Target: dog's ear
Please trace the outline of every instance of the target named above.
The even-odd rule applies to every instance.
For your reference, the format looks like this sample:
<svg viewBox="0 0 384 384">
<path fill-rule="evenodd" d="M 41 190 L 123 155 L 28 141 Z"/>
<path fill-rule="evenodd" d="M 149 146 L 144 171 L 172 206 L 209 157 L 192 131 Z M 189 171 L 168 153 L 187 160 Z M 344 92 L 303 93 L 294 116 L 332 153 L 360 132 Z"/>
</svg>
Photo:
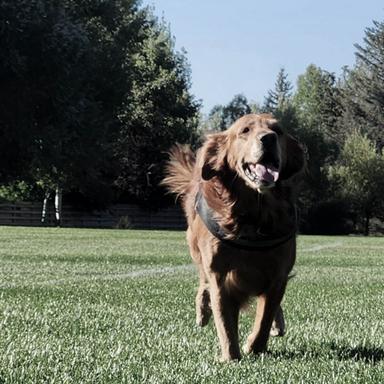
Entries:
<svg viewBox="0 0 384 384">
<path fill-rule="evenodd" d="M 286 139 L 285 152 L 285 162 L 282 169 L 280 173 L 280 179 L 284 180 L 288 179 L 297 174 L 303 170 L 305 165 L 305 159 L 304 152 L 303 148 L 299 142 L 291 136 L 287 135 Z"/>
<path fill-rule="evenodd" d="M 226 147 L 227 141 L 227 134 L 220 132 L 221 133 L 212 134 L 208 136 L 202 148 L 201 160 L 201 164 L 202 176 L 203 180 L 208 180 L 218 175 L 220 171 L 223 167 L 225 163 L 225 159 L 227 155 L 227 151 Z"/>
</svg>

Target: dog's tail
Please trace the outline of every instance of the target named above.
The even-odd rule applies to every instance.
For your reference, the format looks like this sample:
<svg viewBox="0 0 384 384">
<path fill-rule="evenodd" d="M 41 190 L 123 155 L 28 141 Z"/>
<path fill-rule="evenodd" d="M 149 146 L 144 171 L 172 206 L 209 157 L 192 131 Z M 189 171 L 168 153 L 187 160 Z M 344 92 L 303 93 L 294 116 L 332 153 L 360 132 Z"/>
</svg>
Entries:
<svg viewBox="0 0 384 384">
<path fill-rule="evenodd" d="M 186 194 L 190 186 L 192 180 L 193 170 L 195 162 L 195 155 L 188 145 L 175 144 L 169 151 L 169 160 L 166 166 L 165 172 L 166 176 L 162 181 L 161 184 L 167 187 L 170 192 L 175 193 L 177 197 L 181 197 Z"/>
</svg>

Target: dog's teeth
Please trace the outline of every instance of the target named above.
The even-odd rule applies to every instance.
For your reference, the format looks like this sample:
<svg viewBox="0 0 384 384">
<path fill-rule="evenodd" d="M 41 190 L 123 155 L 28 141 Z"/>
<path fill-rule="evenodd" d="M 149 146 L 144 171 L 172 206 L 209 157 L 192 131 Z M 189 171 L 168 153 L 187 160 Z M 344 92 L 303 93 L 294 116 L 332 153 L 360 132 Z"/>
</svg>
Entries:
<svg viewBox="0 0 384 384">
<path fill-rule="evenodd" d="M 245 174 L 251 181 L 256 182 L 258 179 L 258 177 L 256 173 L 252 171 L 248 168 L 246 168 L 244 172 L 245 172 Z"/>
</svg>

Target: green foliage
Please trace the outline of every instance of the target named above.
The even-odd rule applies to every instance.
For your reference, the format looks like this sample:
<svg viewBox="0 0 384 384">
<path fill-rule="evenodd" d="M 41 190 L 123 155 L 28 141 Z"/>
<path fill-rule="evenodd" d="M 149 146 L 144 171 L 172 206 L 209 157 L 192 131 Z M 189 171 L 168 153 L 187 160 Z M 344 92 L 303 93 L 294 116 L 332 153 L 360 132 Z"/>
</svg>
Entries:
<svg viewBox="0 0 384 384">
<path fill-rule="evenodd" d="M 77 144 L 77 139 L 86 118 L 90 118 L 95 111 L 90 110 L 91 102 L 85 93 L 86 85 L 77 80 L 83 78 L 82 74 L 86 69 L 88 58 L 89 41 L 84 35 L 82 27 L 70 19 L 58 2 L 30 1 L 17 0 L 13 2 L 2 2 L 0 6 L 2 41 L 0 52 L 1 57 L 5 58 L 0 65 L 0 76 L 3 80 L 0 95 L 1 112 L 0 119 L 2 151 L 2 178 L 7 170 L 12 175 L 22 177 L 35 171 L 45 175 L 56 173 L 56 178 L 60 178 L 61 164 L 66 158 L 64 153 L 69 144 Z M 71 147 L 71 152 L 76 156 L 76 149 Z M 12 167 L 13 161 L 17 167 Z M 51 171 L 55 167 L 57 172 Z"/>
<path fill-rule="evenodd" d="M 350 202 L 358 214 L 365 219 L 364 228 L 364 232 L 367 236 L 369 232 L 369 220 L 373 217 L 384 217 L 384 203 L 382 195 L 384 188 L 384 159 L 383 155 L 377 152 L 374 144 L 365 136 L 358 132 L 355 132 L 348 137 L 341 152 L 337 164 L 328 168 L 329 176 L 340 196 Z"/>
<path fill-rule="evenodd" d="M 27 183 L 24 181 L 14 181 L 6 184 L 0 185 L 0 202 L 16 202 L 28 200 L 33 200 L 37 198 L 35 197 L 40 197 L 39 191 L 32 187 L 31 184 Z"/>
<path fill-rule="evenodd" d="M 220 131 L 224 130 L 228 128 L 239 118 L 244 115 L 252 112 L 256 112 L 257 106 L 258 105 L 254 104 L 250 105 L 246 97 L 241 94 L 236 94 L 233 98 L 226 106 L 218 105 L 214 106 L 210 112 L 207 119 L 203 124 L 204 125 L 203 130 L 208 131 Z"/>
<path fill-rule="evenodd" d="M 334 134 L 338 111 L 338 105 L 336 97 L 337 91 L 334 75 L 314 65 L 309 65 L 305 73 L 299 76 L 297 83 L 297 89 L 292 99 L 292 103 L 296 112 L 297 124 L 296 134 L 307 150 L 307 172 L 305 176 L 305 185 L 303 193 L 301 197 L 302 204 L 305 210 L 313 210 L 319 202 L 327 198 L 328 190 L 328 182 L 324 168 L 327 163 L 334 161 L 337 156 L 338 146 L 337 136 Z"/>
<path fill-rule="evenodd" d="M 167 158 L 166 152 L 174 142 L 187 143 L 194 143 L 197 138 L 196 131 L 199 105 L 188 92 L 190 81 L 190 72 L 184 53 L 175 53 L 173 40 L 169 31 L 164 24 L 156 24 L 143 30 L 143 38 L 140 49 L 132 58 L 130 70 L 133 74 L 132 88 L 125 96 L 119 115 L 121 126 L 117 143 L 114 147 L 114 153 L 119 165 L 121 172 L 116 181 L 119 188 L 126 191 L 145 203 L 156 203 L 156 199 L 161 198 L 161 192 L 157 186 L 163 176 L 164 162 Z"/>
<path fill-rule="evenodd" d="M 374 21 L 372 27 L 366 29 L 365 33 L 364 44 L 360 45 L 356 44 L 356 63 L 354 69 L 346 70 L 342 89 L 343 113 L 341 124 L 347 132 L 358 129 L 367 134 L 376 143 L 381 146 L 383 142 L 384 108 L 384 22 L 380 22 Z"/>
<path fill-rule="evenodd" d="M 295 108 L 292 102 L 292 85 L 288 79 L 288 75 L 283 67 L 278 73 L 274 88 L 269 90 L 265 99 L 264 104 L 261 109 L 262 112 L 273 114 L 280 122 L 287 132 L 296 136 L 298 125 Z"/>
<path fill-rule="evenodd" d="M 103 200 L 107 204 L 118 184 L 119 193 L 128 192 L 139 198 L 155 194 L 158 177 L 149 186 L 143 176 L 152 163 L 156 164 L 158 176 L 163 153 L 173 141 L 185 142 L 193 138 L 198 106 L 189 93 L 189 70 L 184 54 L 174 52 L 171 36 L 147 8 L 140 9 L 138 0 L 76 1 L 16 0 L 0 2 L 1 47 L 0 78 L 2 82 L 0 93 L 0 139 L 1 180 L 26 179 L 36 182 L 45 189 L 52 189 L 57 185 L 82 192 L 90 198 Z M 125 153 L 139 154 L 125 160 Z M 134 181 L 136 188 L 130 188 Z"/>
<path fill-rule="evenodd" d="M 276 114 L 276 112 L 285 110 L 289 106 L 292 93 L 292 85 L 288 79 L 288 75 L 282 67 L 278 73 L 274 88 L 274 89 L 269 90 L 264 101 L 263 111 Z"/>
<path fill-rule="evenodd" d="M 234 96 L 234 98 L 230 101 L 228 105 L 224 107 L 224 120 L 227 127 L 228 127 L 240 117 L 251 112 L 250 106 L 249 106 L 247 98 L 243 94 L 239 94 Z"/>
<path fill-rule="evenodd" d="M 337 120 L 341 114 L 341 107 L 339 103 L 339 90 L 336 84 L 336 76 L 312 64 L 307 67 L 306 72 L 298 77 L 297 84 L 297 89 L 294 95 L 293 100 L 301 127 L 313 133 L 318 132 L 323 136 L 323 141 L 330 143 L 340 143 L 341 141 L 338 136 L 337 128 Z"/>
</svg>

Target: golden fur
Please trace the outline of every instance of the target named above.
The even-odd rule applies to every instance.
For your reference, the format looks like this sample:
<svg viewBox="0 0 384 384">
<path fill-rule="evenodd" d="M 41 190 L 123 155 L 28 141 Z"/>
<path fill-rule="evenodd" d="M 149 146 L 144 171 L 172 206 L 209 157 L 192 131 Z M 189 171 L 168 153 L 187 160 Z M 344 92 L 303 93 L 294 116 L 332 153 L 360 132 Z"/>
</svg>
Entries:
<svg viewBox="0 0 384 384">
<path fill-rule="evenodd" d="M 239 119 L 226 131 L 209 135 L 196 155 L 186 146 L 175 145 L 172 149 L 163 184 L 181 197 L 188 224 L 187 237 L 191 255 L 199 270 L 200 282 L 196 298 L 196 321 L 201 326 L 207 325 L 212 312 L 221 348 L 222 360 L 241 359 L 238 336 L 238 317 L 241 306 L 252 296 L 258 297 L 255 323 L 243 349 L 245 353 L 266 351 L 269 334 L 280 335 L 284 334 L 284 318 L 280 305 L 290 273 L 295 261 L 296 245 L 295 235 L 279 246 L 264 250 L 246 250 L 235 248 L 221 241 L 208 230 L 195 210 L 196 194 L 200 191 L 211 209 L 215 212 L 215 218 L 230 239 L 245 234 L 251 236 L 257 233 L 279 237 L 293 230 L 295 225 L 292 209 L 295 199 L 297 180 L 304 163 L 303 151 L 297 141 L 282 131 L 277 121 L 270 115 L 249 114 Z"/>
</svg>

